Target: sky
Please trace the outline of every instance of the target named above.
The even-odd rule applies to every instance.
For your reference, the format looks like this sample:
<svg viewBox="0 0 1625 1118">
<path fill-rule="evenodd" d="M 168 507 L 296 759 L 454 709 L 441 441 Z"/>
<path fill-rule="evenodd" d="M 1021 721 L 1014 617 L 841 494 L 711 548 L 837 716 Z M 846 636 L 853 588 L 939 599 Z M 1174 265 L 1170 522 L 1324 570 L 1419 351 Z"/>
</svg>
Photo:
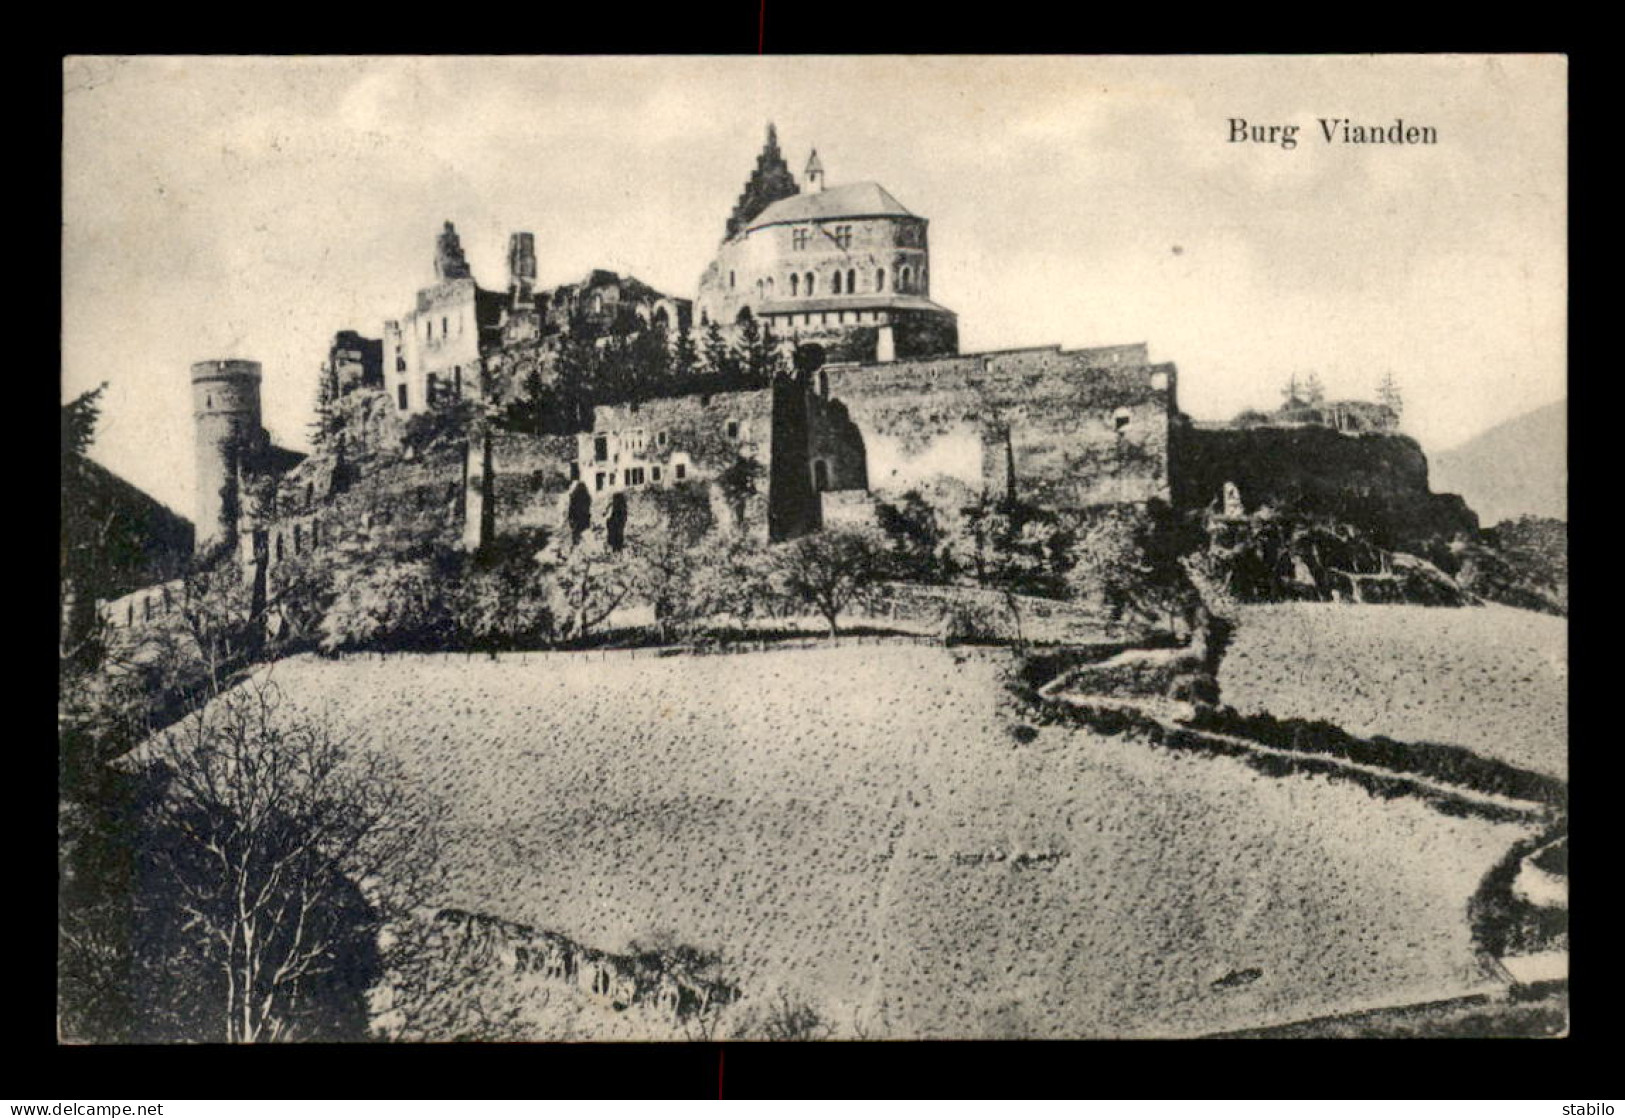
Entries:
<svg viewBox="0 0 1625 1118">
<path fill-rule="evenodd" d="M 961 350 L 1149 343 L 1152 359 L 1178 365 L 1181 408 L 1200 420 L 1278 405 L 1289 375 L 1316 373 L 1332 398 L 1370 398 L 1389 372 L 1406 399 L 1402 428 L 1433 453 L 1566 394 L 1567 69 L 1556 56 L 1094 57 L 737 57 L 339 58 L 74 57 L 64 61 L 62 397 L 109 382 L 93 457 L 187 516 L 194 503 L 189 365 L 228 356 L 262 362 L 265 423 L 280 444 L 305 449 L 318 370 L 338 329 L 378 336 L 433 279 L 434 235 L 450 219 L 482 286 L 503 288 L 508 233 L 535 233 L 540 285 L 574 281 L 596 266 L 635 276 L 670 294 L 691 298 L 772 121 L 794 172 L 816 146 L 831 184 L 875 180 L 930 224 L 932 299 L 959 313 Z M 1435 146 L 1325 144 L 1316 118 L 1432 126 Z M 1233 121 L 1298 125 L 1296 146 L 1230 142 Z"/>
</svg>

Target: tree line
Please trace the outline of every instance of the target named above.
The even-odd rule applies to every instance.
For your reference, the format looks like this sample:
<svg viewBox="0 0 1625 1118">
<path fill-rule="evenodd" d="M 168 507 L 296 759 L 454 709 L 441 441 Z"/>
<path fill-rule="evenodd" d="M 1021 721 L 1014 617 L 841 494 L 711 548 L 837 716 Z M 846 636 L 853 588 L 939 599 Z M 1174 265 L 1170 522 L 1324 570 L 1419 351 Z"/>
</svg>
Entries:
<svg viewBox="0 0 1625 1118">
<path fill-rule="evenodd" d="M 624 313 L 608 331 L 596 331 L 583 318 L 523 356 L 515 383 L 506 393 L 499 421 L 509 429 L 534 433 L 569 433 L 583 428 L 595 404 L 634 402 L 668 396 L 762 388 L 790 370 L 782 339 L 748 316 L 732 338 L 714 321 L 707 324 L 698 339 L 686 322 L 673 334 L 660 324 L 645 327 L 631 313 Z"/>
</svg>

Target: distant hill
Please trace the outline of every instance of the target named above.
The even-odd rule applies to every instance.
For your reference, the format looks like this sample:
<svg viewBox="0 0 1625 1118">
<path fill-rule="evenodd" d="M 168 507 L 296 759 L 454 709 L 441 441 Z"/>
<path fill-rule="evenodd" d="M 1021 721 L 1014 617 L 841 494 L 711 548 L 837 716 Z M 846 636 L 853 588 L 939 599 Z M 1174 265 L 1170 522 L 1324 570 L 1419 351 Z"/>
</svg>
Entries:
<svg viewBox="0 0 1625 1118">
<path fill-rule="evenodd" d="M 1535 410 L 1501 424 L 1449 450 L 1431 456 L 1430 485 L 1435 493 L 1459 493 L 1479 516 L 1485 528 L 1526 513 L 1567 520 L 1567 463 L 1566 402 L 1558 402 Z"/>
</svg>

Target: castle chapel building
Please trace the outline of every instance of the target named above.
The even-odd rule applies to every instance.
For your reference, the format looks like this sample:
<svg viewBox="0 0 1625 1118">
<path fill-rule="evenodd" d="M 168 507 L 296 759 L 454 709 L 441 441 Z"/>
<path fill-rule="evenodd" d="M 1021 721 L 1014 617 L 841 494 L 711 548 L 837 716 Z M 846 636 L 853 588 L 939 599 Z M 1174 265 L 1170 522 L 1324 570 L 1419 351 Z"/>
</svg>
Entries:
<svg viewBox="0 0 1625 1118">
<path fill-rule="evenodd" d="M 774 126 L 769 125 L 766 143 L 726 225 L 726 234 L 715 258 L 701 277 L 696 304 L 700 325 L 735 326 L 752 317 L 779 338 L 822 347 L 827 361 L 869 363 L 958 353 L 956 314 L 931 300 L 927 220 L 909 211 L 878 182 L 862 182 L 826 187 L 824 169 L 814 149 L 799 184 L 781 155 Z"/>
</svg>

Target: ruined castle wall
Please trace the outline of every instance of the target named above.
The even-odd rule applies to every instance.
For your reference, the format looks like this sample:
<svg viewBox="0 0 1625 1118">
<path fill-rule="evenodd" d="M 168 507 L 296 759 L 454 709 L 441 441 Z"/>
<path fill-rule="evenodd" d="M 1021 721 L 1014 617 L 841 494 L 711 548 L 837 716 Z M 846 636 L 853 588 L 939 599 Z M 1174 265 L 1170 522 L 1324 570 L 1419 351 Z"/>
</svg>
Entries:
<svg viewBox="0 0 1625 1118">
<path fill-rule="evenodd" d="M 840 400 L 861 432 L 867 454 L 869 487 L 882 494 L 896 494 L 950 477 L 974 489 L 1002 495 L 1008 482 L 1008 465 L 1013 459 L 1016 493 L 1022 499 L 1058 508 L 1169 498 L 1169 429 L 1174 406 L 1176 373 L 1172 365 L 1149 365 L 1143 345 L 1063 352 L 1059 347 L 827 368 L 829 395 Z"/>
<path fill-rule="evenodd" d="M 867 457 L 862 433 L 850 417 L 849 410 L 842 401 L 814 396 L 809 400 L 808 429 L 808 467 L 816 491 L 866 490 L 868 486 Z"/>
<path fill-rule="evenodd" d="M 614 494 L 621 491 L 634 498 L 637 492 L 713 483 L 743 459 L 756 463 L 755 493 L 746 496 L 738 511 L 743 517 L 739 527 L 763 535 L 767 527 L 767 503 L 773 451 L 773 395 L 770 389 L 757 389 L 659 399 L 633 404 L 599 405 L 594 410 L 592 429 L 575 437 L 575 450 L 568 460 L 593 497 L 595 520 Z M 717 496 L 718 523 L 732 523 L 734 511 Z M 632 499 L 629 513 L 641 503 Z"/>
<path fill-rule="evenodd" d="M 496 530 L 528 528 L 559 528 L 566 523 L 568 494 L 576 478 L 575 466 L 578 444 L 576 436 L 540 435 L 498 432 L 492 435 L 493 467 L 493 495 Z"/>
<path fill-rule="evenodd" d="M 1221 498 L 1225 482 L 1234 482 L 1247 512 L 1264 505 L 1336 517 L 1371 532 L 1379 546 L 1394 547 L 1410 542 L 1478 530 L 1477 517 L 1459 496 L 1430 492 L 1426 458 L 1416 441 L 1406 436 L 1387 433 L 1344 434 L 1325 427 L 1210 429 L 1182 426 L 1175 433 L 1173 501 L 1180 507 L 1203 507 Z"/>
</svg>

